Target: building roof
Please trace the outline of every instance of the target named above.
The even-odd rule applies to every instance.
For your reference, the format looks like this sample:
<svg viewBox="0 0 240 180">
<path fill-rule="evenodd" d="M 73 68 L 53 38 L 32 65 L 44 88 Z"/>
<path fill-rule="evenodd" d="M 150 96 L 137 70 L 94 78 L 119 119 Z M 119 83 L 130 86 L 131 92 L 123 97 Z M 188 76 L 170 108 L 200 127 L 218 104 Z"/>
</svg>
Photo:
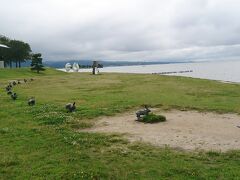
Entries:
<svg viewBox="0 0 240 180">
<path fill-rule="evenodd" d="M 1 44 L 0 43 L 0 47 L 6 48 L 10 48 L 8 46 Z"/>
</svg>

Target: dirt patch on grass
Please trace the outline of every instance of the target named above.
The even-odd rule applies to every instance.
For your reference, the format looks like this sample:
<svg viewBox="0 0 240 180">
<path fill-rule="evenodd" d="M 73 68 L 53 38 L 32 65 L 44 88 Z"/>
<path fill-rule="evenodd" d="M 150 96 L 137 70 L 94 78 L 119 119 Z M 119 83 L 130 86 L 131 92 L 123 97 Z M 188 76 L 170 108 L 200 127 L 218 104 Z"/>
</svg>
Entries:
<svg viewBox="0 0 240 180">
<path fill-rule="evenodd" d="M 167 121 L 165 122 L 154 124 L 146 124 L 136 121 L 135 113 L 129 113 L 114 117 L 105 117 L 98 120 L 93 128 L 83 130 L 90 132 L 119 133 L 126 134 L 126 137 L 131 141 L 141 141 L 153 144 L 159 146 L 163 146 L 167 145 L 174 148 L 181 148 L 187 150 L 212 150 L 223 151 L 240 149 L 240 128 L 236 126 L 240 126 L 240 116 L 233 114 L 223 114 L 207 113 L 192 111 L 183 111 L 174 110 L 167 112 L 159 113 L 167 117 Z"/>
</svg>

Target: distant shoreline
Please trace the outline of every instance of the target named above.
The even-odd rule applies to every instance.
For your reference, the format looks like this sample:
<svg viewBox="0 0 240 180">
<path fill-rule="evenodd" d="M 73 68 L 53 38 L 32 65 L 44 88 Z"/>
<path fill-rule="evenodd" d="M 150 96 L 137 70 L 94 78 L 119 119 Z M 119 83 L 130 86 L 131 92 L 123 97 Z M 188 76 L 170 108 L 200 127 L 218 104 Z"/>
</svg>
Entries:
<svg viewBox="0 0 240 180">
<path fill-rule="evenodd" d="M 100 61 L 98 62 L 104 66 L 102 67 L 112 67 L 129 66 L 136 66 L 149 65 L 153 65 L 170 64 L 174 64 L 189 63 L 193 63 L 195 62 L 187 61 L 172 61 L 174 62 L 168 61 L 161 62 L 157 61 L 121 61 Z M 90 66 L 92 65 L 92 61 L 90 60 L 72 60 L 68 61 L 46 61 L 43 63 L 47 66 L 55 68 L 60 68 L 64 67 L 66 63 L 72 63 L 70 64 L 77 63 L 80 65 L 86 66 Z"/>
<path fill-rule="evenodd" d="M 226 62 L 205 62 L 185 63 L 181 63 L 173 64 L 175 63 L 167 64 L 142 65 L 123 66 L 119 66 L 105 67 L 99 69 L 100 73 L 122 73 L 145 74 L 157 74 L 161 75 L 180 76 L 196 78 L 214 80 L 220 81 L 226 83 L 230 83 L 228 82 L 240 84 L 240 72 L 237 67 L 240 67 L 240 61 L 228 61 Z M 80 72 L 91 72 L 91 69 L 80 69 Z M 65 69 L 63 68 L 57 68 L 58 70 L 65 71 Z"/>
</svg>

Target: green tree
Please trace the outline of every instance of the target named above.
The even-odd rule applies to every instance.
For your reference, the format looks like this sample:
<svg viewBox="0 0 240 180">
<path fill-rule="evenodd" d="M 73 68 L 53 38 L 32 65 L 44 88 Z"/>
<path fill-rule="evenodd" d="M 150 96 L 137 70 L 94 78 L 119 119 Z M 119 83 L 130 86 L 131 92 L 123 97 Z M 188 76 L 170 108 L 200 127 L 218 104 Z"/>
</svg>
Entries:
<svg viewBox="0 0 240 180">
<path fill-rule="evenodd" d="M 32 57 L 31 70 L 36 70 L 38 74 L 40 71 L 44 71 L 45 70 L 43 65 L 42 62 L 41 54 L 39 53 L 35 53 L 37 54 L 32 54 Z"/>
<path fill-rule="evenodd" d="M 11 58 L 15 63 L 17 68 L 18 67 L 21 67 L 21 62 L 25 62 L 25 61 L 30 59 L 31 48 L 30 48 L 29 44 L 21 41 L 15 40 L 11 40 L 9 44 L 10 48 Z"/>
<path fill-rule="evenodd" d="M 21 67 L 21 62 L 25 62 L 25 61 L 30 59 L 30 57 L 31 49 L 29 44 L 21 41 L 16 40 L 12 40 L 4 36 L 0 35 L 0 43 L 1 43 L 10 47 L 9 49 L 5 48 L 0 48 L 0 55 L 2 58 L 5 64 L 5 66 L 9 65 L 11 68 L 14 61 L 16 65 L 16 67 Z"/>
<path fill-rule="evenodd" d="M 2 61 L 3 59 L 5 68 L 8 64 L 11 68 L 12 64 L 11 58 L 10 55 L 11 57 L 10 49 L 4 48 L 0 48 L 0 56 Z M 5 45 L 9 46 L 10 42 L 10 39 L 4 36 L 0 35 L 0 43 Z"/>
</svg>

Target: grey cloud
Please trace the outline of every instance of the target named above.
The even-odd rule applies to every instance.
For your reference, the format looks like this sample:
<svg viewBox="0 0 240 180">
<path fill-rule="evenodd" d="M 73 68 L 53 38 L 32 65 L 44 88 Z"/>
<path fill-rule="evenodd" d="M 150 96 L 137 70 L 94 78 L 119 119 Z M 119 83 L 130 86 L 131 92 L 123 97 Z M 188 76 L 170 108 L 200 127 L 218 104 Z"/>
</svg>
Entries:
<svg viewBox="0 0 240 180">
<path fill-rule="evenodd" d="M 26 41 L 30 43 L 34 51 L 43 53 L 44 59 L 51 60 L 82 59 L 128 60 L 158 60 L 162 61 L 171 60 L 211 60 L 238 59 L 240 55 L 240 38 L 239 33 L 240 27 L 239 16 L 240 1 L 234 0 L 170 0 L 166 1 L 160 0 L 103 0 L 99 1 L 95 0 L 74 0 L 70 1 L 58 0 L 21 0 L 23 1 L 12 0 L 6 1 L 0 0 L 0 33 L 9 37 Z"/>
</svg>

